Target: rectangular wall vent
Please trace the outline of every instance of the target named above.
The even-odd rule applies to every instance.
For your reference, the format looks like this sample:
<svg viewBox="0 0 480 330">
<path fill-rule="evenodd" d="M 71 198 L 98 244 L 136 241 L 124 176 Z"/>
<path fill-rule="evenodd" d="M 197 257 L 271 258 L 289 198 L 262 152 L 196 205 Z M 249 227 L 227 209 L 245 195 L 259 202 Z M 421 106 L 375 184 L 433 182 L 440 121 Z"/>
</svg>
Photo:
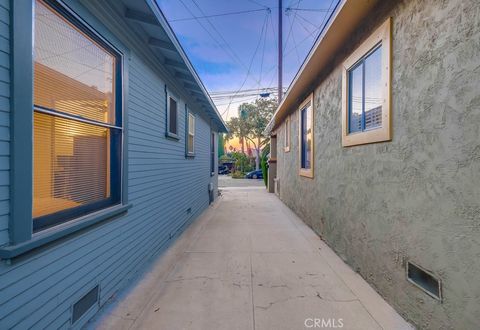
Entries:
<svg viewBox="0 0 480 330">
<path fill-rule="evenodd" d="M 407 277 L 409 282 L 410 282 L 435 299 L 442 300 L 442 290 L 441 281 L 437 278 L 431 273 L 414 264 L 410 262 L 407 262 Z"/>
<path fill-rule="evenodd" d="M 79 319 L 93 306 L 98 302 L 98 295 L 99 289 L 98 285 L 97 285 L 80 299 L 73 305 L 72 314 L 72 324 L 76 322 Z"/>
</svg>

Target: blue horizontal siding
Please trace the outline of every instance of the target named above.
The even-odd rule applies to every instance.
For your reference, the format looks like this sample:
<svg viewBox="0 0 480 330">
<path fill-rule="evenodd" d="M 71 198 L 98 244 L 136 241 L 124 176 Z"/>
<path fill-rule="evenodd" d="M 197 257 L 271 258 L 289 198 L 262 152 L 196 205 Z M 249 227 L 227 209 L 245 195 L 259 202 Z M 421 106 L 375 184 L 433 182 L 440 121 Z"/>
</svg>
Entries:
<svg viewBox="0 0 480 330">
<path fill-rule="evenodd" d="M 8 224 L 9 222 L 9 208 L 10 170 L 10 118 L 9 114 L 10 108 L 10 33 L 9 29 L 10 23 L 10 2 L 7 0 L 0 0 L 0 246 L 8 244 L 9 240 Z"/>
<path fill-rule="evenodd" d="M 10 10 L 10 1 L 8 0 L 0 0 L 0 7 L 6 10 Z"/>
<path fill-rule="evenodd" d="M 117 291 L 128 283 L 151 259 L 165 249 L 180 232 L 208 206 L 208 185 L 211 181 L 209 158 L 210 125 L 200 113 L 196 113 L 196 132 L 195 141 L 196 157 L 189 159 L 185 158 L 185 101 L 179 98 L 179 141 L 165 139 L 165 103 L 164 80 L 133 51 L 129 63 L 128 102 L 126 109 L 128 124 L 126 131 L 128 135 L 127 153 L 128 169 L 128 199 L 133 206 L 126 215 L 29 257 L 12 265 L 0 264 L 0 328 L 54 328 L 70 326 L 70 306 L 96 284 L 100 284 L 100 303 L 104 303 Z M 2 94 L 2 72 L 0 67 L 0 241 L 3 233 L 8 233 L 8 175 L 4 176 L 3 172 L 8 173 L 9 123 L 8 106 L 1 100 L 9 97 Z M 2 16 L 3 4 L 0 0 L 0 22 Z"/>
</svg>

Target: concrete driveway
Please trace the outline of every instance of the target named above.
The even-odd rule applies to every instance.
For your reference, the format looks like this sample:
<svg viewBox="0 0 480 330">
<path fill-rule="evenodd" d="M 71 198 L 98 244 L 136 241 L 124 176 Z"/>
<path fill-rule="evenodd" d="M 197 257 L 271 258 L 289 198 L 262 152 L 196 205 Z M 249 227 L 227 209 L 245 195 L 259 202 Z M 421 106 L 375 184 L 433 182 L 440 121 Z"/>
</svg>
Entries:
<svg viewBox="0 0 480 330">
<path fill-rule="evenodd" d="M 164 255 L 154 262 L 149 270 L 111 303 L 89 327 L 104 329 L 240 329 L 315 329 L 324 328 L 363 329 L 407 329 L 411 328 L 361 277 L 355 273 L 313 232 L 275 196 L 262 189 L 252 188 L 239 189 L 226 187 L 222 189 L 222 197 L 191 226 Z"/>
</svg>

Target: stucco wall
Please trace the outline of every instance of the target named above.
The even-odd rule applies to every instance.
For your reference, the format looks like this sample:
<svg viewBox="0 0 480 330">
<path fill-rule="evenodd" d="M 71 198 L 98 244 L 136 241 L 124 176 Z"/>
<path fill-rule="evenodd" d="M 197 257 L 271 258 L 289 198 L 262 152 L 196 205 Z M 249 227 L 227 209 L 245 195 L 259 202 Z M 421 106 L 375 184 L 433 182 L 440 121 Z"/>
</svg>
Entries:
<svg viewBox="0 0 480 330">
<path fill-rule="evenodd" d="M 281 187 L 281 199 L 296 212 L 354 269 L 370 283 L 404 316 L 420 328 L 433 329 L 477 329 L 480 322 L 480 64 L 480 3 L 476 0 L 441 1 L 437 0 L 413 1 L 405 0 L 395 4 L 384 2 L 372 13 L 371 17 L 332 62 L 331 69 L 319 77 L 319 83 L 304 95 L 314 91 L 315 176 L 312 180 L 298 176 L 298 113 L 292 114 L 292 144 L 290 153 L 283 152 L 284 126 L 278 128 L 278 176 Z M 391 142 L 345 148 L 341 146 L 341 63 L 388 15 L 393 18 L 393 65 L 392 92 L 393 138 Z M 405 264 L 409 259 L 436 274 L 443 282 L 444 303 L 434 300 L 406 280 Z"/>
</svg>

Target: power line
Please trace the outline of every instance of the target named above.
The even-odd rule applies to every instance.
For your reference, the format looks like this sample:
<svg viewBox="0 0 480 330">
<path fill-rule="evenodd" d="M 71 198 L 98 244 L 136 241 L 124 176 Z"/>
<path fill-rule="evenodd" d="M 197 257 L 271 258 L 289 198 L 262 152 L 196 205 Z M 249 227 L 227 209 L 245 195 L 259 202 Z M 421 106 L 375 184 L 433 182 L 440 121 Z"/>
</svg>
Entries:
<svg viewBox="0 0 480 330">
<path fill-rule="evenodd" d="M 290 37 L 291 35 L 293 41 L 297 56 L 297 59 L 300 63 L 300 55 L 299 55 L 295 39 L 294 40 L 294 35 L 292 35 L 292 32 L 295 21 L 296 20 L 297 12 L 296 13 L 295 11 L 294 16 L 291 22 L 290 28 L 285 44 L 284 51 L 286 48 L 287 44 Z M 297 9 L 298 7 L 303 0 L 299 0 L 297 4 Z M 288 9 L 287 7 L 286 11 L 286 13 Z M 288 14 L 287 17 L 289 17 Z M 290 18 L 289 19 L 290 21 Z"/>
<path fill-rule="evenodd" d="M 219 35 L 221 39 L 224 43 L 231 51 L 242 65 L 243 65 L 245 69 L 246 67 L 240 59 L 236 53 L 215 26 L 207 17 L 207 21 L 214 31 Z M 206 15 L 198 4 L 196 0 L 191 0 L 202 14 L 202 15 Z M 261 81 L 257 80 L 258 79 L 252 78 L 257 81 L 256 82 L 259 87 L 261 85 Z M 270 8 L 266 7 L 267 12 L 267 16 L 270 12 Z M 250 71 L 250 68 L 248 68 L 247 71 Z"/>
<path fill-rule="evenodd" d="M 206 21 L 212 26 L 215 32 L 219 35 L 221 40 L 224 42 L 224 46 L 222 46 L 215 36 L 210 32 L 210 30 L 205 27 L 202 23 L 195 15 L 185 3 L 184 0 L 179 0 L 183 6 L 192 16 L 202 28 L 210 37 L 214 41 L 218 48 L 222 49 L 225 54 L 242 66 L 246 69 L 246 66 L 237 55 L 236 53 L 227 42 L 220 33 L 210 21 L 207 17 Z M 194 1 L 194 3 L 203 15 L 206 16 L 199 6 Z M 257 81 L 257 84 L 260 85 L 260 81 Z"/>
<path fill-rule="evenodd" d="M 271 87 L 263 87 L 265 88 L 261 88 L 245 89 L 241 91 L 243 92 L 254 92 L 263 91 L 274 90 L 277 88 Z M 211 96 L 226 95 L 234 94 L 236 91 L 234 90 L 232 91 L 215 91 L 210 93 Z"/>
<path fill-rule="evenodd" d="M 262 7 L 266 9 L 268 9 L 266 8 L 270 9 L 269 7 L 254 0 L 246 0 L 252 3 Z"/>
<path fill-rule="evenodd" d="M 267 14 L 265 17 L 264 22 L 262 26 L 262 30 L 260 34 L 259 42 L 258 42 L 252 57 L 250 63 L 247 73 L 243 82 L 241 86 L 236 93 L 237 94 L 242 89 L 246 82 L 250 74 L 251 68 L 257 52 L 260 45 L 265 31 L 265 39 L 266 37 L 266 30 L 267 20 L 269 15 Z M 227 106 L 226 112 L 225 110 L 224 113 L 229 111 L 231 103 Z M 233 99 L 232 97 L 230 103 Z M 228 113 L 227 116 L 228 118 Z"/>
<path fill-rule="evenodd" d="M 168 21 L 170 22 L 176 22 L 193 20 L 200 19 L 205 19 L 215 17 L 220 17 L 224 16 L 237 15 L 249 13 L 258 12 L 262 12 L 269 9 L 263 8 L 265 9 L 260 9 L 248 10 L 232 12 L 215 14 L 208 15 L 202 16 L 196 16 L 184 18 L 174 19 Z"/>
<path fill-rule="evenodd" d="M 297 46 L 304 43 L 305 41 L 319 31 L 321 31 L 316 35 L 315 39 L 316 41 L 324 30 L 327 22 L 328 22 L 327 15 L 325 14 L 320 25 L 313 31 L 298 43 Z M 328 12 L 332 12 L 334 11 L 330 9 L 335 0 L 332 0 L 327 11 Z M 285 56 L 289 55 L 289 54 L 295 50 L 296 49 L 292 48 L 290 50 L 286 52 Z M 316 42 L 312 45 L 312 49 L 315 46 Z M 338 0 L 337 3 L 338 5 Z"/>
</svg>

